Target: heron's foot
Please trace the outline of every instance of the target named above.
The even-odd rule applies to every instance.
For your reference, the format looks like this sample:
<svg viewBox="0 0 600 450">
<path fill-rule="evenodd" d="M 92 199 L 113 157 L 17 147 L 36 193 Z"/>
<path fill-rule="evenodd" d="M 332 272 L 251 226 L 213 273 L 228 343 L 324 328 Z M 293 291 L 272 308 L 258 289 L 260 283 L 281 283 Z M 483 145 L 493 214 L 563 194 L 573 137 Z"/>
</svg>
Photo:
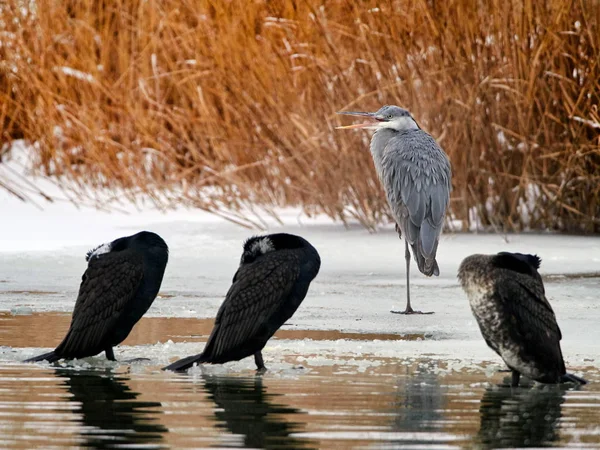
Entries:
<svg viewBox="0 0 600 450">
<path fill-rule="evenodd" d="M 256 371 L 256 375 L 262 375 L 266 373 L 267 372 L 267 368 L 264 366 L 260 368 L 257 368 Z"/>
<path fill-rule="evenodd" d="M 416 311 L 411 308 L 403 311 L 397 311 L 391 310 L 390 312 L 393 314 L 411 315 L 415 314 L 426 315 L 434 314 L 434 312 L 433 311 L 429 312 Z"/>
</svg>

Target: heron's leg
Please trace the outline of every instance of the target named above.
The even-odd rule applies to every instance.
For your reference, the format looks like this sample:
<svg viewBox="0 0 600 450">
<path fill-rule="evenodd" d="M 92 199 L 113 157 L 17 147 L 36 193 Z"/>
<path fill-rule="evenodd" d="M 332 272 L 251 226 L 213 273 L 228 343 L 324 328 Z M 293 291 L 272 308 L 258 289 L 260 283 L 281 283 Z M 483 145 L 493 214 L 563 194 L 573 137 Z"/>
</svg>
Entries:
<svg viewBox="0 0 600 450">
<path fill-rule="evenodd" d="M 255 363 L 257 367 L 257 371 L 259 371 L 261 372 L 266 370 L 263 359 L 261 351 L 259 351 L 254 354 L 255 362 Z"/>
<path fill-rule="evenodd" d="M 407 314 L 414 312 L 411 306 L 410 299 L 410 284 L 409 286 L 410 278 L 410 264 L 411 254 L 410 254 L 408 241 L 409 240 L 405 239 L 405 249 L 406 271 L 406 286 L 407 300 L 407 304 L 405 312 Z"/>
<path fill-rule="evenodd" d="M 519 387 L 520 373 L 514 370 L 512 370 L 512 379 L 511 386 L 514 387 Z"/>
<path fill-rule="evenodd" d="M 407 303 L 405 311 L 391 311 L 392 313 L 397 314 L 433 314 L 433 312 L 426 312 L 424 313 L 420 311 L 414 311 L 411 306 L 410 297 L 410 264 L 411 256 L 409 248 L 409 243 L 405 238 L 405 249 L 406 271 L 406 283 Z"/>
<path fill-rule="evenodd" d="M 110 346 L 105 349 L 105 354 L 107 359 L 111 361 L 116 361 L 112 347 L 111 348 Z"/>
</svg>

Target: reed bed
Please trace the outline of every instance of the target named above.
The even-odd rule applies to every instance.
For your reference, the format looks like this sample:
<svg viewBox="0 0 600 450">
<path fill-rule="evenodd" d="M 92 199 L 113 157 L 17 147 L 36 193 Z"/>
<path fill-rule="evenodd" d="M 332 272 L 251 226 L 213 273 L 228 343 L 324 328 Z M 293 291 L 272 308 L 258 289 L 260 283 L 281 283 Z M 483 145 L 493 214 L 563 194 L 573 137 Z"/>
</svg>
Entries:
<svg viewBox="0 0 600 450">
<path fill-rule="evenodd" d="M 5 0 L 0 7 L 0 120 L 2 144 L 21 137 L 35 144 L 37 171 L 57 177 L 83 198 L 107 188 L 132 199 L 149 198 L 163 207 L 184 203 L 223 215 L 244 225 L 261 227 L 261 217 L 285 205 L 302 206 L 307 213 L 324 213 L 343 222 L 354 218 L 370 229 L 389 219 L 388 208 L 371 162 L 366 133 L 334 130 L 345 119 L 334 112 L 343 109 L 375 110 L 385 103 L 408 107 L 422 127 L 436 137 L 453 161 L 453 188 L 450 220 L 466 229 L 600 231 L 600 2 L 581 0 L 495 0 L 483 1 L 457 0 L 323 1 L 121 0 L 107 1 Z"/>
</svg>

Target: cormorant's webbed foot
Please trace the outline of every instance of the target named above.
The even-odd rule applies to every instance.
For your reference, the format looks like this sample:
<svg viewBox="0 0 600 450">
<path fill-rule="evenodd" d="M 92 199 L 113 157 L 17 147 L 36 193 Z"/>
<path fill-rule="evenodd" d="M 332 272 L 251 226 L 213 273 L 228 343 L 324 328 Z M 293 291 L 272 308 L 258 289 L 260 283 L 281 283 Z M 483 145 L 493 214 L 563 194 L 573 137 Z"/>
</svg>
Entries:
<svg viewBox="0 0 600 450">
<path fill-rule="evenodd" d="M 254 354 L 255 362 L 255 363 L 257 367 L 257 373 L 262 373 L 266 372 L 267 368 L 265 367 L 261 351 L 259 351 Z"/>
<path fill-rule="evenodd" d="M 105 354 L 107 359 L 111 361 L 116 361 L 116 360 L 112 347 L 107 347 L 105 350 Z"/>
<path fill-rule="evenodd" d="M 512 374 L 511 387 L 519 387 L 520 373 L 514 370 L 513 369 Z"/>
<path fill-rule="evenodd" d="M 123 361 L 123 363 L 130 363 L 146 361 L 151 361 L 151 359 L 150 358 L 140 357 L 139 358 L 135 358 Z"/>
</svg>

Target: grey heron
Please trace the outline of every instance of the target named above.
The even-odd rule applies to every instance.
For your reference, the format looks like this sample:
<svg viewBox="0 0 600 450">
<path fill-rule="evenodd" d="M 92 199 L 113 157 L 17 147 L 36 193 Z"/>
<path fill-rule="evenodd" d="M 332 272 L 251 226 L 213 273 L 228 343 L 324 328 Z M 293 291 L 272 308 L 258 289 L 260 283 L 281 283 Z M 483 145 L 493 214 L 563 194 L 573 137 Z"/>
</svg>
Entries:
<svg viewBox="0 0 600 450">
<path fill-rule="evenodd" d="M 451 189 L 451 167 L 449 159 L 432 136 L 420 128 L 408 110 L 388 104 L 375 112 L 337 112 L 341 114 L 366 117 L 368 122 L 336 128 L 341 129 L 361 128 L 375 130 L 371 140 L 370 149 L 378 176 L 384 188 L 389 206 L 396 223 L 396 230 L 405 241 L 406 279 L 407 304 L 405 311 L 392 311 L 392 313 L 407 314 L 422 313 L 412 309 L 410 295 L 410 244 L 418 269 L 427 276 L 439 276 L 439 268 L 435 258 Z"/>
<path fill-rule="evenodd" d="M 552 308 L 546 297 L 542 279 L 538 271 L 541 261 L 537 255 L 502 252 L 495 255 L 474 254 L 464 259 L 459 268 L 458 277 L 468 297 L 471 308 L 485 341 L 504 361 L 512 372 L 512 387 L 518 386 L 521 374 L 542 383 L 574 382 L 585 385 L 585 380 L 566 372 L 560 342 L 562 336 Z"/>
<path fill-rule="evenodd" d="M 319 271 L 321 262 L 317 250 L 307 241 L 299 236 L 282 233 L 263 236 L 255 236 L 245 242 L 239 268 L 233 278 L 233 282 L 217 314 L 214 327 L 202 353 L 181 359 L 163 368 L 162 370 L 185 371 L 196 363 L 220 364 L 231 361 L 236 361 L 253 355 L 258 371 L 265 370 L 261 351 L 268 341 L 283 324 L 293 315 L 304 299 L 311 283 Z"/>
</svg>

